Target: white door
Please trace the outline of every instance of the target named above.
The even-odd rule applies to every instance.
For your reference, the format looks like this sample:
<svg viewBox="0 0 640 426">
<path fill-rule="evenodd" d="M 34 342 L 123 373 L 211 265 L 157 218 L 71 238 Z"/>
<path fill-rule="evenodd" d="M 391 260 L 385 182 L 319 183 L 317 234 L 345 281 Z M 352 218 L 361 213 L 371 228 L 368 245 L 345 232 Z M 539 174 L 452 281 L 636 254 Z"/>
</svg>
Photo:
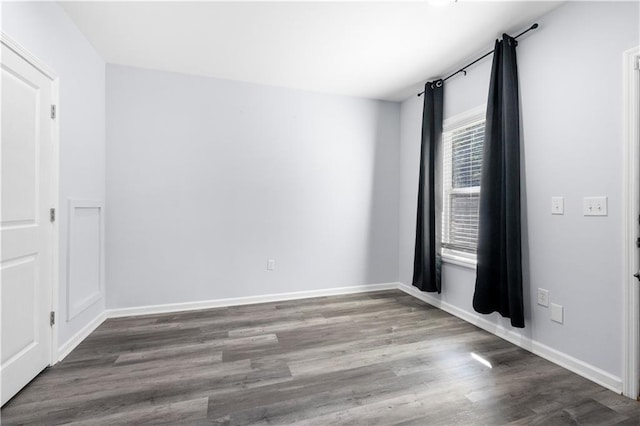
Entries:
<svg viewBox="0 0 640 426">
<path fill-rule="evenodd" d="M 1 402 L 5 403 L 50 363 L 52 334 L 49 318 L 52 296 L 52 271 L 53 227 L 50 221 L 52 185 L 52 124 L 51 111 L 53 83 L 49 78 L 2 43 L 1 57 L 1 191 L 0 224 L 1 234 L 0 329 L 1 335 L 0 362 Z"/>
</svg>

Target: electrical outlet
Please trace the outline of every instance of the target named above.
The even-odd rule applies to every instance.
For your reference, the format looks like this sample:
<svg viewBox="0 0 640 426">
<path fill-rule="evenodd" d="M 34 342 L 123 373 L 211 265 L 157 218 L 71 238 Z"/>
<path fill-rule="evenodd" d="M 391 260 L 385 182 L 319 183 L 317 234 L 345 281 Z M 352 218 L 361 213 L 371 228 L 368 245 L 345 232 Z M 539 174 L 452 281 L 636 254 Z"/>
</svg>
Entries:
<svg viewBox="0 0 640 426">
<path fill-rule="evenodd" d="M 275 260 L 271 259 L 269 259 L 267 263 L 267 270 L 272 271 L 275 269 Z"/>
<path fill-rule="evenodd" d="M 552 199 L 551 213 L 555 215 L 563 215 L 564 213 L 564 198 L 562 197 L 552 197 L 551 201 Z"/>
<path fill-rule="evenodd" d="M 563 306 L 553 303 L 551 303 L 551 320 L 558 323 L 562 324 L 563 322 Z"/>
<path fill-rule="evenodd" d="M 538 294 L 537 303 L 542 306 L 547 307 L 549 306 L 549 291 L 545 289 L 538 288 Z"/>
<path fill-rule="evenodd" d="M 599 197 L 584 197 L 583 202 L 583 212 L 584 216 L 608 216 L 607 201 L 607 196 L 601 196 Z"/>
</svg>

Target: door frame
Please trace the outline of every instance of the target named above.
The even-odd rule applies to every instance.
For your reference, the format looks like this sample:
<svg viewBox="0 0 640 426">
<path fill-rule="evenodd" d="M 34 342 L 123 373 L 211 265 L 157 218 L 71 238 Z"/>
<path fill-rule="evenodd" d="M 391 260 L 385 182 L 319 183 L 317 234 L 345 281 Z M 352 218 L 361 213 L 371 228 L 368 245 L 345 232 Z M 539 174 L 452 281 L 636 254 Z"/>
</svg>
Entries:
<svg viewBox="0 0 640 426">
<path fill-rule="evenodd" d="M 5 33 L 0 31 L 0 42 L 38 70 L 52 81 L 52 101 L 56 108 L 56 116 L 52 119 L 51 138 L 52 147 L 51 164 L 51 181 L 50 185 L 51 207 L 55 209 L 56 217 L 52 223 L 51 272 L 51 305 L 50 310 L 55 313 L 55 321 L 51 329 L 51 349 L 49 357 L 49 365 L 55 364 L 58 360 L 58 323 L 60 319 L 59 308 L 59 224 L 60 220 L 59 197 L 59 122 L 60 118 L 59 97 L 59 90 L 60 80 L 57 74 L 47 65 Z"/>
<path fill-rule="evenodd" d="M 623 277 L 624 282 L 623 305 L 624 326 L 623 331 L 623 369 L 622 386 L 623 395 L 637 400 L 640 392 L 640 282 L 632 275 L 640 270 L 640 250 L 635 243 L 640 234 L 640 96 L 640 80 L 638 67 L 640 63 L 640 46 L 624 51 L 623 62 L 624 114 L 624 140 L 623 198 L 625 204 L 623 212 L 624 216 L 624 259 Z"/>
</svg>

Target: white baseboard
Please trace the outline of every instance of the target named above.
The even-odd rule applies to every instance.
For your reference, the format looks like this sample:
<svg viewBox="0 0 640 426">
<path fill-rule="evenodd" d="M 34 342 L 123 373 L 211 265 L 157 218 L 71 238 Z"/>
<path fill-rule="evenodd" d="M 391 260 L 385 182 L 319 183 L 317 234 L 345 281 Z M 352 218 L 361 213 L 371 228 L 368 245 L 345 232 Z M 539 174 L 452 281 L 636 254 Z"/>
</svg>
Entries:
<svg viewBox="0 0 640 426">
<path fill-rule="evenodd" d="M 154 305 L 126 308 L 110 309 L 106 311 L 107 317 L 113 318 L 175 312 L 243 305 L 299 299 L 328 296 L 396 289 L 400 283 L 395 282 L 387 283 L 354 286 L 285 293 L 271 294 L 255 296 L 211 300 L 169 304 Z"/>
<path fill-rule="evenodd" d="M 103 311 L 68 340 L 63 344 L 59 346 L 58 353 L 58 358 L 57 362 L 61 361 L 74 349 L 107 319 L 107 312 Z"/>
<path fill-rule="evenodd" d="M 454 306 L 416 288 L 399 282 L 397 288 L 408 294 L 493 334 L 541 357 L 594 382 L 617 393 L 622 393 L 622 379 L 596 367 L 527 337 L 489 321 L 475 314 Z"/>
</svg>

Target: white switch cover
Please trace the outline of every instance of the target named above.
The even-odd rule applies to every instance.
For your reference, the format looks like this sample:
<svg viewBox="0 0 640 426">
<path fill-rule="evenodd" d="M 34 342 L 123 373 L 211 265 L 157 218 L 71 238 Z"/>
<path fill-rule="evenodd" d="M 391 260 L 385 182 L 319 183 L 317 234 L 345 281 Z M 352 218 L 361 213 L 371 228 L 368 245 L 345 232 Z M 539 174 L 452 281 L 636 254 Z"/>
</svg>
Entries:
<svg viewBox="0 0 640 426">
<path fill-rule="evenodd" d="M 557 304 L 551 303 L 551 320 L 561 324 L 563 323 L 563 306 Z"/>
<path fill-rule="evenodd" d="M 271 270 L 270 271 L 275 269 L 275 260 L 271 259 L 269 259 L 267 265 L 267 270 Z"/>
<path fill-rule="evenodd" d="M 607 201 L 607 196 L 600 196 L 598 197 L 584 197 L 583 202 L 583 212 L 584 216 L 608 216 Z"/>
<path fill-rule="evenodd" d="M 552 197 L 551 201 L 552 199 L 551 213 L 555 215 L 563 215 L 564 213 L 564 198 L 562 197 Z"/>
</svg>

